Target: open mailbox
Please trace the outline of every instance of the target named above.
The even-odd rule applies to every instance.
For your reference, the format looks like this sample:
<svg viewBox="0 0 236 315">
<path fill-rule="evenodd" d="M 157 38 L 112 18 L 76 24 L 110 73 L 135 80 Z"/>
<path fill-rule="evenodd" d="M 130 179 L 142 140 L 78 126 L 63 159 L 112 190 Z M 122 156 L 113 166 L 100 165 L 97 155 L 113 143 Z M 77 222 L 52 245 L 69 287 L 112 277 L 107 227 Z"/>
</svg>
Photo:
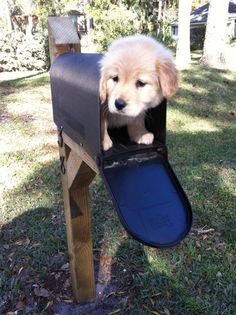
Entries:
<svg viewBox="0 0 236 315">
<path fill-rule="evenodd" d="M 50 73 L 51 77 L 53 112 L 54 121 L 59 129 L 63 129 L 65 133 L 85 150 L 93 160 L 95 160 L 105 183 L 121 222 L 129 234 L 139 241 L 147 245 L 155 247 L 166 247 L 178 244 L 189 232 L 192 222 L 192 213 L 189 201 L 168 161 L 167 150 L 165 141 L 166 129 L 166 100 L 147 113 L 146 128 L 154 134 L 155 139 L 152 145 L 138 145 L 130 141 L 126 128 L 113 129 L 109 130 L 114 146 L 106 152 L 101 149 L 100 122 L 99 81 L 100 77 L 98 62 L 102 56 L 97 54 L 66 53 L 58 57 L 52 65 Z"/>
</svg>

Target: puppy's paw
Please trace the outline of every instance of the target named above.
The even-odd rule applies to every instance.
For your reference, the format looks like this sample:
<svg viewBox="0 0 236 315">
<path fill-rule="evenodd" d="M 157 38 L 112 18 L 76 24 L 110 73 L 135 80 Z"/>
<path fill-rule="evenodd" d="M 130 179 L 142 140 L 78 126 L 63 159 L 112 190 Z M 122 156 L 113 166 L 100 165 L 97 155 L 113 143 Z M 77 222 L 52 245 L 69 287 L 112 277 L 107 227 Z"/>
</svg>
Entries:
<svg viewBox="0 0 236 315">
<path fill-rule="evenodd" d="M 107 138 L 103 140 L 102 145 L 104 151 L 106 151 L 110 149 L 113 145 L 112 141 L 108 136 Z"/>
<path fill-rule="evenodd" d="M 152 143 L 154 139 L 154 135 L 153 134 L 148 132 L 149 133 L 146 133 L 136 137 L 135 142 L 137 142 L 139 144 L 145 144 L 147 145 Z"/>
</svg>

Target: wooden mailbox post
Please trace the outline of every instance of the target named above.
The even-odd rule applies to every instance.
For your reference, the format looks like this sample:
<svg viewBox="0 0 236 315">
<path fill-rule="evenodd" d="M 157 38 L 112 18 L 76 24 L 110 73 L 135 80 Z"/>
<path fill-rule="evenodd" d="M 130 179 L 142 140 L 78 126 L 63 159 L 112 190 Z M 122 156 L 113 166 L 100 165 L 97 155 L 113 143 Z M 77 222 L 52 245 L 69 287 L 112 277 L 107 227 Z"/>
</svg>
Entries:
<svg viewBox="0 0 236 315">
<path fill-rule="evenodd" d="M 92 244 L 91 221 L 90 208 L 89 185 L 98 171 L 96 163 L 85 151 L 81 146 L 76 143 L 62 130 L 58 132 L 58 138 L 59 152 L 61 163 L 64 206 L 70 267 L 73 291 L 75 298 L 77 302 L 83 302 L 88 301 L 94 298 L 96 293 L 95 288 Z M 80 52 L 80 41 L 75 28 L 71 20 L 66 17 L 50 17 L 48 21 L 49 31 L 49 43 L 51 64 L 56 57 L 67 52 Z"/>
</svg>

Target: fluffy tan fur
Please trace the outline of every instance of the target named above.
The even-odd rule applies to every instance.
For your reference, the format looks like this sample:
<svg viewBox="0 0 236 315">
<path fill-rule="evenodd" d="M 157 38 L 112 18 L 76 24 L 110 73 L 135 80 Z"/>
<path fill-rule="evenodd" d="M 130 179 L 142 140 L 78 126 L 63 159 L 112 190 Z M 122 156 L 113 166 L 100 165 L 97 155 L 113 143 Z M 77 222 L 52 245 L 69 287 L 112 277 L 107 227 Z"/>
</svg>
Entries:
<svg viewBox="0 0 236 315">
<path fill-rule="evenodd" d="M 107 131 L 108 127 L 117 127 L 127 125 L 129 135 L 131 140 L 137 143 L 149 144 L 153 142 L 154 135 L 146 130 L 144 121 L 145 115 L 145 111 L 150 108 L 155 107 L 160 103 L 163 98 L 169 98 L 176 92 L 177 86 L 177 72 L 170 52 L 162 45 L 153 39 L 143 35 L 137 35 L 119 39 L 113 42 L 100 62 L 101 69 L 100 88 L 100 98 L 102 106 L 101 124 L 102 134 L 102 144 L 104 151 L 112 147 L 112 142 Z M 121 102 L 123 107 L 118 109 L 117 103 Z"/>
</svg>

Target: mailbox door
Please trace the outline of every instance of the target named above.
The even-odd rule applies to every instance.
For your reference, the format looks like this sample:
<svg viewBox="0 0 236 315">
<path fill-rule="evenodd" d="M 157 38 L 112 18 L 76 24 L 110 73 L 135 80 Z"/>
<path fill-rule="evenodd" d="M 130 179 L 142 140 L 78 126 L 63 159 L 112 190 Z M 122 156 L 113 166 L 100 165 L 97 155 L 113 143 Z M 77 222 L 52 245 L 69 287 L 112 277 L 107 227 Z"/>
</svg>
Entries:
<svg viewBox="0 0 236 315">
<path fill-rule="evenodd" d="M 191 227 L 192 221 L 192 213 L 190 204 L 182 188 L 167 159 L 163 156 L 155 152 L 149 153 L 136 154 L 127 158 L 119 158 L 119 161 L 113 160 L 104 163 L 102 170 L 103 177 L 107 187 L 111 195 L 120 219 L 126 230 L 137 240 L 147 245 L 155 247 L 168 247 L 178 244 L 188 233 Z"/>
<path fill-rule="evenodd" d="M 72 138 L 77 143 L 84 147 L 93 159 L 100 153 L 101 148 L 100 133 L 100 112 L 99 89 L 99 78 L 100 76 L 98 63 L 102 55 L 93 54 L 67 53 L 56 58 L 50 70 L 53 112 L 54 121 L 59 128 L 62 127 L 66 134 Z"/>
</svg>

